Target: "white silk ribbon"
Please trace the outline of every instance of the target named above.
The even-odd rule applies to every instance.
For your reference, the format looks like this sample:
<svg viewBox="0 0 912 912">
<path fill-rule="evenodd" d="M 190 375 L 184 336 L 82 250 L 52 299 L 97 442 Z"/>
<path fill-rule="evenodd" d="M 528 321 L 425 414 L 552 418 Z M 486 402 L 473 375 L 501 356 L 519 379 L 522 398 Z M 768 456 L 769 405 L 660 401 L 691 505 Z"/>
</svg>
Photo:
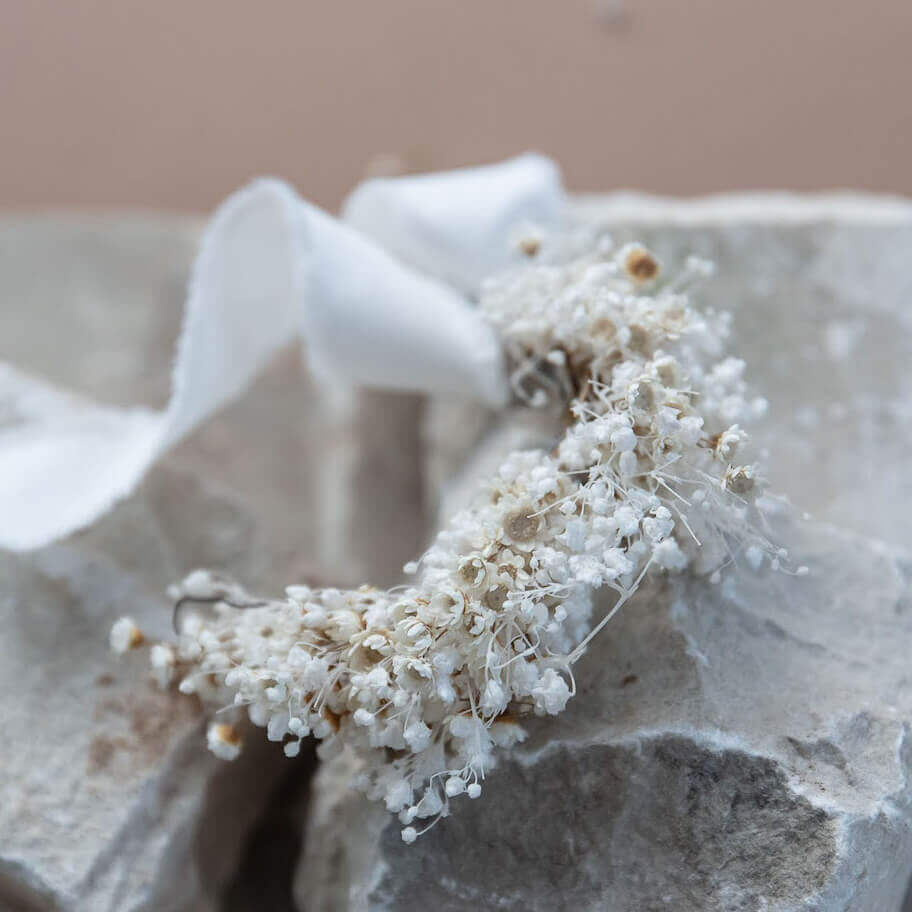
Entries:
<svg viewBox="0 0 912 912">
<path fill-rule="evenodd" d="M 523 221 L 549 226 L 564 217 L 565 197 L 556 165 L 541 156 L 526 155 L 500 164 L 446 173 L 365 181 L 348 198 L 341 221 L 300 198 L 285 182 L 262 178 L 235 193 L 219 207 L 205 230 L 193 272 L 174 364 L 171 400 L 164 411 L 112 408 L 69 394 L 0 361 L 0 548 L 18 551 L 39 547 L 91 523 L 134 489 L 154 460 L 208 417 L 240 394 L 280 347 L 300 337 L 314 372 L 359 386 L 472 396 L 497 407 L 508 398 L 499 341 L 469 300 L 483 277 L 511 264 L 510 232 Z"/>
</svg>

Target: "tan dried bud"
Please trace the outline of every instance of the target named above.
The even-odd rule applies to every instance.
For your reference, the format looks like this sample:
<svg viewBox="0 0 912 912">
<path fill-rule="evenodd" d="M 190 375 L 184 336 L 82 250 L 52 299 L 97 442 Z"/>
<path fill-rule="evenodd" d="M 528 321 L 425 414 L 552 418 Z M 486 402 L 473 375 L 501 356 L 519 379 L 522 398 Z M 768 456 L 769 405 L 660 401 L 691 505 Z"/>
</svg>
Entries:
<svg viewBox="0 0 912 912">
<path fill-rule="evenodd" d="M 215 735 L 223 742 L 228 745 L 237 746 L 242 743 L 242 739 L 236 726 L 225 723 L 220 723 L 215 725 Z"/>
<path fill-rule="evenodd" d="M 504 531 L 509 538 L 516 542 L 527 542 L 533 540 L 538 534 L 542 519 L 528 508 L 521 508 L 510 513 L 504 518 Z"/>
<path fill-rule="evenodd" d="M 484 561 L 479 556 L 470 556 L 465 559 L 459 564 L 458 571 L 459 576 L 468 586 L 479 586 L 484 580 L 486 573 L 486 569 Z"/>
<path fill-rule="evenodd" d="M 651 281 L 659 275 L 660 265 L 656 257 L 646 248 L 637 245 L 629 248 L 623 260 L 623 268 L 629 277 L 639 284 Z"/>
<path fill-rule="evenodd" d="M 609 318 L 605 317 L 601 317 L 593 323 L 591 330 L 592 336 L 607 340 L 613 339 L 617 332 L 617 325 Z"/>
<path fill-rule="evenodd" d="M 629 348 L 634 351 L 644 353 L 648 351 L 650 340 L 650 335 L 648 330 L 640 324 L 631 324 L 629 327 L 630 335 Z"/>
<path fill-rule="evenodd" d="M 746 496 L 752 493 L 755 487 L 756 483 L 752 468 L 748 466 L 740 466 L 738 467 L 729 467 L 725 474 L 723 481 L 725 488 L 732 493 L 739 496 Z"/>
<path fill-rule="evenodd" d="M 508 591 L 505 586 L 497 585 L 486 592 L 482 599 L 485 606 L 494 611 L 499 611 L 503 606 L 508 596 Z"/>
<path fill-rule="evenodd" d="M 539 252 L 541 248 L 541 240 L 533 236 L 528 236 L 520 239 L 517 246 L 520 252 L 526 256 L 531 258 L 536 256 Z"/>
</svg>

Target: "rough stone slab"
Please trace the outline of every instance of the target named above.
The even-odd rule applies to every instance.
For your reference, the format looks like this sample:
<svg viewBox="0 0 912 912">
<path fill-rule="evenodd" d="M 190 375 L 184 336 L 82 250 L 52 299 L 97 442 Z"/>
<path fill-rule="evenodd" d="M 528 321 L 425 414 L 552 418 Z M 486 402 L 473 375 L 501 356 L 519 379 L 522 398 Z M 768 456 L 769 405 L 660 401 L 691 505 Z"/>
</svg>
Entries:
<svg viewBox="0 0 912 912">
<path fill-rule="evenodd" d="M 766 419 L 750 429 L 759 445 L 768 449 L 771 485 L 818 519 L 907 547 L 912 541 L 912 478 L 905 469 L 912 438 L 912 373 L 907 369 L 912 359 L 912 276 L 908 255 L 912 239 L 912 205 L 908 201 L 864 195 L 803 196 L 784 194 L 745 194 L 684 201 L 625 194 L 587 198 L 578 208 L 585 219 L 604 226 L 619 243 L 635 237 L 647 241 L 670 267 L 691 253 L 713 260 L 718 272 L 694 291 L 699 304 L 733 313 L 732 351 L 747 362 L 746 380 L 771 403 Z"/>
<path fill-rule="evenodd" d="M 249 394 L 209 421 L 150 473 L 140 490 L 90 529 L 30 555 L 0 555 L 0 717 L 6 747 L 0 750 L 0 906 L 88 912 L 164 912 L 215 908 L 244 848 L 245 840 L 277 783 L 297 766 L 308 777 L 306 758 L 290 762 L 258 732 L 249 738 L 250 752 L 234 765 L 219 762 L 206 751 L 202 720 L 194 701 L 151 688 L 144 655 L 118 661 L 107 651 L 107 633 L 115 617 L 129 613 L 153 635 L 166 634 L 171 620 L 164 588 L 197 565 L 229 572 L 250 588 L 275 593 L 292 581 L 350 582 L 352 574 L 391 583 L 418 546 L 423 528 L 417 446 L 420 403 L 407 397 L 348 395 L 349 409 L 327 408 L 295 351 L 288 351 L 256 382 Z M 189 219 L 128 218 L 0 219 L 0 294 L 8 306 L 0 307 L 0 358 L 110 404 L 162 406 L 167 398 L 172 356 L 198 225 Z"/>
<path fill-rule="evenodd" d="M 217 804 L 222 765 L 205 751 L 202 720 L 195 702 L 152 687 L 141 655 L 119 663 L 108 653 L 105 632 L 120 614 L 129 613 L 151 630 L 166 631 L 170 616 L 164 599 L 144 584 L 143 573 L 117 557 L 117 551 L 130 552 L 130 531 L 140 512 L 155 530 L 134 540 L 133 563 L 154 573 L 156 558 L 180 536 L 172 534 L 171 522 L 182 530 L 191 520 L 205 530 L 197 533 L 213 551 L 229 540 L 238 551 L 252 547 L 253 524 L 236 506 L 206 491 L 199 482 L 164 469 L 154 473 L 139 494 L 85 535 L 27 556 L 0 555 L 0 674 L 3 696 L 0 706 L 6 747 L 0 755 L 0 900 L 28 902 L 40 909 L 180 909 L 186 899 L 201 903 L 227 877 L 245 831 L 279 766 L 272 755 L 260 755 L 261 772 L 237 792 L 231 823 L 221 829 L 219 853 L 200 867 L 194 858 L 198 821 L 211 802 Z M 144 545 L 151 559 L 142 560 Z"/>
<path fill-rule="evenodd" d="M 669 270 L 679 267 L 690 253 L 714 261 L 717 272 L 692 292 L 698 304 L 733 314 L 731 352 L 747 361 L 746 381 L 771 404 L 766 418 L 748 428 L 759 448 L 767 450 L 772 487 L 818 519 L 907 547 L 912 540 L 912 476 L 905 468 L 912 441 L 912 342 L 912 273 L 907 252 L 912 248 L 912 202 L 863 195 L 803 196 L 784 194 L 723 195 L 702 200 L 679 200 L 631 194 L 612 194 L 581 199 L 576 206 L 579 223 L 602 228 L 619 243 L 641 239 L 653 248 Z M 493 427 L 491 415 L 466 403 L 437 402 L 430 427 L 432 493 L 471 453 L 472 443 Z"/>
<path fill-rule="evenodd" d="M 594 197 L 579 205 L 581 220 L 602 225 L 620 242 L 643 238 L 671 266 L 692 252 L 715 261 L 718 273 L 695 293 L 702 305 L 733 312 L 732 350 L 748 362 L 747 380 L 771 402 L 768 417 L 751 430 L 760 448 L 768 451 L 772 487 L 819 519 L 859 534 L 811 524 L 796 546 L 796 562 L 811 564 L 812 577 L 761 579 L 744 570 L 719 589 L 695 582 L 637 600 L 614 621 L 579 670 L 581 692 L 561 718 L 540 723 L 533 738 L 488 780 L 482 800 L 457 803 L 453 816 L 408 848 L 385 812 L 349 792 L 350 772 L 338 761 L 319 771 L 297 887 L 300 909 L 613 909 L 853 910 L 887 912 L 899 908 L 911 867 L 908 728 L 912 711 L 907 659 L 910 630 L 909 560 L 872 539 L 907 548 L 912 540 L 912 495 L 905 466 L 910 442 L 912 327 L 907 303 L 911 298 L 912 207 L 908 202 L 862 197 L 809 198 L 763 194 L 698 201 L 665 200 L 626 195 Z M 510 447 L 536 445 L 547 428 L 523 417 L 503 422 L 466 403 L 434 402 L 427 427 L 429 491 L 445 517 L 464 502 L 467 487 Z"/>
<path fill-rule="evenodd" d="M 458 910 L 472 907 L 526 910 L 797 910 L 898 910 L 912 866 L 912 792 L 910 786 L 912 695 L 907 646 L 912 632 L 912 563 L 894 552 L 825 526 L 808 525 L 791 544 L 797 557 L 812 569 L 806 578 L 733 570 L 719 587 L 685 578 L 637 596 L 612 623 L 578 668 L 579 693 L 562 716 L 533 723 L 530 738 L 487 779 L 481 799 L 454 803 L 453 813 L 411 847 L 401 843 L 398 824 L 385 810 L 350 792 L 347 771 L 329 764 L 315 779 L 313 811 L 297 887 L 301 910 Z"/>
</svg>

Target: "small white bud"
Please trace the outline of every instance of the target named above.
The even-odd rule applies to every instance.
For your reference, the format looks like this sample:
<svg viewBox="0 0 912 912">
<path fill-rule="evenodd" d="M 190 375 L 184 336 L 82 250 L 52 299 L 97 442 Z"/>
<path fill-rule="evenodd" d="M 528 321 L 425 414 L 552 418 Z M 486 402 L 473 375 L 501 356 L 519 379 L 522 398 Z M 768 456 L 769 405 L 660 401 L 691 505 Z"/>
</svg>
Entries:
<svg viewBox="0 0 912 912">
<path fill-rule="evenodd" d="M 122 655 L 131 650 L 139 648 L 145 641 L 144 635 L 131 618 L 127 617 L 122 617 L 115 622 L 111 629 L 109 637 L 109 646 L 114 653 Z"/>
<path fill-rule="evenodd" d="M 448 797 L 455 797 L 463 793 L 466 789 L 466 785 L 465 780 L 458 776 L 451 776 L 446 780 L 445 787 L 445 792 Z"/>
<path fill-rule="evenodd" d="M 362 726 L 369 726 L 373 724 L 374 720 L 374 716 L 367 710 L 363 708 L 360 708 L 354 711 L 353 717 L 356 724 Z"/>
<path fill-rule="evenodd" d="M 234 760 L 240 753 L 242 746 L 242 740 L 237 730 L 233 725 L 222 723 L 211 723 L 207 730 L 207 743 L 211 752 L 221 759 L 228 760 Z"/>
<path fill-rule="evenodd" d="M 283 747 L 283 751 L 286 757 L 291 758 L 298 756 L 301 748 L 301 741 L 289 741 Z"/>
</svg>

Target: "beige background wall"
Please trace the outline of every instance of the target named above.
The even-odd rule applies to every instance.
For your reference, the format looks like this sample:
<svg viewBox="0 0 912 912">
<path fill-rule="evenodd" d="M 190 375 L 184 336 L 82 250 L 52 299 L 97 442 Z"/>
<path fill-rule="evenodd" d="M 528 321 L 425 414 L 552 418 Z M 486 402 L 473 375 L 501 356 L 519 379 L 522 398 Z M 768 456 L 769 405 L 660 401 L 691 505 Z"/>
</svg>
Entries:
<svg viewBox="0 0 912 912">
<path fill-rule="evenodd" d="M 912 193 L 912 2 L 908 0 L 634 0 L 320 0 L 0 0 L 0 207 L 138 206 L 187 210 L 208 207 L 252 174 L 273 173 L 291 178 L 305 194 L 332 206 L 367 168 L 427 169 L 481 162 L 533 147 L 558 157 L 576 190 L 628 186 L 684 194 L 735 188 L 786 187 L 800 189 L 846 187 Z"/>
</svg>

